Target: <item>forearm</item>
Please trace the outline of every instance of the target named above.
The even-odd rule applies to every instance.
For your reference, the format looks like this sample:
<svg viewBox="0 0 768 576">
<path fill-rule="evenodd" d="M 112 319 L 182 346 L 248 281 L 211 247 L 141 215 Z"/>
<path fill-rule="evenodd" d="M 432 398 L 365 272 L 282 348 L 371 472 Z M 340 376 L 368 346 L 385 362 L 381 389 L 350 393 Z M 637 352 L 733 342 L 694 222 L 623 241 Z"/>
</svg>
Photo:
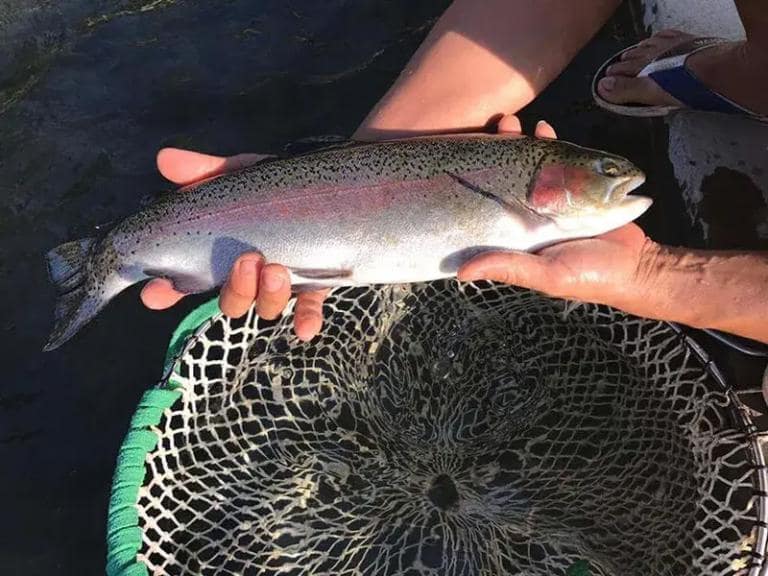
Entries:
<svg viewBox="0 0 768 576">
<path fill-rule="evenodd" d="M 496 116 L 516 112 L 536 97 L 565 67 L 606 21 L 619 4 L 621 0 L 592 0 L 585 2 L 565 0 L 455 0 L 439 20 L 394 84 L 361 125 L 355 135 L 356 139 L 367 140 L 460 130 L 480 129 Z"/>
<path fill-rule="evenodd" d="M 645 260 L 639 271 L 639 281 L 645 288 L 644 316 L 678 322 L 694 327 L 720 330 L 768 343 L 768 252 L 722 252 L 692 250 L 659 246 Z"/>
</svg>

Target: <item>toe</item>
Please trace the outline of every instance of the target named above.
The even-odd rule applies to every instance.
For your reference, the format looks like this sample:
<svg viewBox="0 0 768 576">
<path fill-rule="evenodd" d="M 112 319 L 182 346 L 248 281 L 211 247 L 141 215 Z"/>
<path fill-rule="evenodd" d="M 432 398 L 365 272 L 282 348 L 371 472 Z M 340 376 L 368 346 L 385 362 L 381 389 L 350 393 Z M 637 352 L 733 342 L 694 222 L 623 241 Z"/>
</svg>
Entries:
<svg viewBox="0 0 768 576">
<path fill-rule="evenodd" d="M 629 61 L 648 57 L 648 53 L 647 50 L 639 46 L 632 48 L 627 50 L 621 54 L 620 61 Z"/>
<path fill-rule="evenodd" d="M 637 76 L 642 69 L 647 65 L 650 59 L 637 59 L 633 60 L 619 62 L 610 66 L 606 70 L 606 76 Z"/>
<path fill-rule="evenodd" d="M 680 30 L 674 29 L 667 29 L 660 31 L 654 35 L 657 38 L 671 39 L 683 36 L 689 36 L 688 34 Z"/>
<path fill-rule="evenodd" d="M 608 101 L 617 104 L 673 105 L 680 105 L 678 101 L 665 92 L 650 78 L 632 78 L 620 76 L 611 76 L 602 79 L 598 85 L 598 93 Z"/>
<path fill-rule="evenodd" d="M 638 45 L 636 49 L 642 51 L 646 51 L 657 48 L 660 41 L 657 37 L 653 36 L 638 43 Z"/>
</svg>

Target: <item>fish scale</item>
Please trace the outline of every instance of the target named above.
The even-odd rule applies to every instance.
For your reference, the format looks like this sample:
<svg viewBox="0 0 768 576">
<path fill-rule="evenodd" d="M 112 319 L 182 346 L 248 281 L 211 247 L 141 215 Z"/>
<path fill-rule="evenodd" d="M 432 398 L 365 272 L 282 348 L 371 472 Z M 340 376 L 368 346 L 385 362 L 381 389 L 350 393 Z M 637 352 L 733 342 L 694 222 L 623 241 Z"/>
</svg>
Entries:
<svg viewBox="0 0 768 576">
<path fill-rule="evenodd" d="M 644 181 L 643 174 L 625 158 L 559 141 L 482 134 L 420 138 L 365 144 L 348 144 L 288 158 L 269 158 L 242 170 L 212 178 L 168 195 L 119 223 L 98 240 L 88 239 L 68 243 L 48 253 L 48 267 L 60 294 L 56 311 L 56 324 L 45 349 L 54 349 L 70 338 L 122 290 L 147 278 L 168 277 L 177 290 L 188 293 L 205 292 L 223 284 L 236 257 L 247 251 L 259 251 L 269 261 L 285 264 L 296 287 L 418 282 L 454 276 L 461 263 L 486 250 L 534 250 L 559 241 L 601 234 L 635 219 L 651 205 L 647 198 L 626 195 Z"/>
</svg>

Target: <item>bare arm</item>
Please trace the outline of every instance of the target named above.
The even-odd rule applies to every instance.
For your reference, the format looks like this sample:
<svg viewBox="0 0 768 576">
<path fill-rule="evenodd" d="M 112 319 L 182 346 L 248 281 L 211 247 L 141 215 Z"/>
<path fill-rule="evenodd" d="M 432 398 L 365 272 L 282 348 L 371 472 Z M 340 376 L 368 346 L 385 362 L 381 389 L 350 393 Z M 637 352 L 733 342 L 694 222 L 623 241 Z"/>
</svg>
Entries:
<svg viewBox="0 0 768 576">
<path fill-rule="evenodd" d="M 530 102 L 553 80 L 557 77 L 579 51 L 597 32 L 620 4 L 620 0 L 455 0 L 438 21 L 394 84 L 357 130 L 355 139 L 373 140 L 436 132 L 483 128 L 493 117 L 518 111 Z"/>
<path fill-rule="evenodd" d="M 694 327 L 716 329 L 768 343 L 768 252 L 705 251 L 660 246 L 646 254 L 639 268 L 639 280 L 645 287 L 649 306 L 655 307 L 648 316 L 675 321 Z"/>
</svg>

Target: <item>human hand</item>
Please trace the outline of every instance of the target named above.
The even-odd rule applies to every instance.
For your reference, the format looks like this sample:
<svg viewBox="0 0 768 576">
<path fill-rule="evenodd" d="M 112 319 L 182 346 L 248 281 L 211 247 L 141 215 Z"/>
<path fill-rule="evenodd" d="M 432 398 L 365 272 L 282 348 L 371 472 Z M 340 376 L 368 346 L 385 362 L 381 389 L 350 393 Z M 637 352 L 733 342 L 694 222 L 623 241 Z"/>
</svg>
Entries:
<svg viewBox="0 0 768 576">
<path fill-rule="evenodd" d="M 645 309 L 652 305 L 645 297 L 641 285 L 645 284 L 645 263 L 652 260 L 652 254 L 658 248 L 635 223 L 631 223 L 611 232 L 592 238 L 568 241 L 542 249 L 536 253 L 514 252 L 489 252 L 481 254 L 460 267 L 457 274 L 459 281 L 491 280 L 532 289 L 559 298 L 611 305 L 632 313 L 647 316 L 654 311 Z M 520 125 L 516 118 L 507 116 L 499 124 L 500 131 L 520 133 Z M 555 138 L 556 134 L 550 125 L 540 122 L 536 129 L 536 138 Z"/>
<path fill-rule="evenodd" d="M 276 263 L 266 263 L 262 255 L 256 252 L 241 254 L 234 264 L 229 277 L 221 290 L 219 302 L 222 312 L 229 317 L 239 317 L 245 314 L 254 302 L 259 316 L 269 320 L 277 318 L 286 306 L 291 296 L 290 276 L 286 268 Z M 226 158 L 202 154 L 195 152 L 170 148 L 160 150 L 157 156 L 157 166 L 162 175 L 173 183 L 184 186 L 221 174 L 241 169 L 259 161 L 264 156 L 253 154 L 242 154 Z M 294 321 L 296 334 L 301 340 L 308 341 L 321 330 L 322 323 L 322 305 L 328 290 L 299 293 L 295 306 Z M 147 283 L 141 293 L 142 302 L 150 309 L 167 309 L 175 304 L 186 295 L 176 290 L 170 280 L 157 278 Z"/>
<path fill-rule="evenodd" d="M 459 281 L 491 280 L 532 289 L 554 297 L 578 301 L 610 305 L 634 314 L 652 317 L 651 312 L 645 310 L 647 301 L 644 295 L 645 278 L 643 265 L 652 249 L 653 243 L 636 224 L 630 223 L 618 229 L 594 238 L 568 241 L 543 249 L 536 253 L 508 252 L 490 252 L 482 254 L 461 266 L 457 274 Z"/>
</svg>

